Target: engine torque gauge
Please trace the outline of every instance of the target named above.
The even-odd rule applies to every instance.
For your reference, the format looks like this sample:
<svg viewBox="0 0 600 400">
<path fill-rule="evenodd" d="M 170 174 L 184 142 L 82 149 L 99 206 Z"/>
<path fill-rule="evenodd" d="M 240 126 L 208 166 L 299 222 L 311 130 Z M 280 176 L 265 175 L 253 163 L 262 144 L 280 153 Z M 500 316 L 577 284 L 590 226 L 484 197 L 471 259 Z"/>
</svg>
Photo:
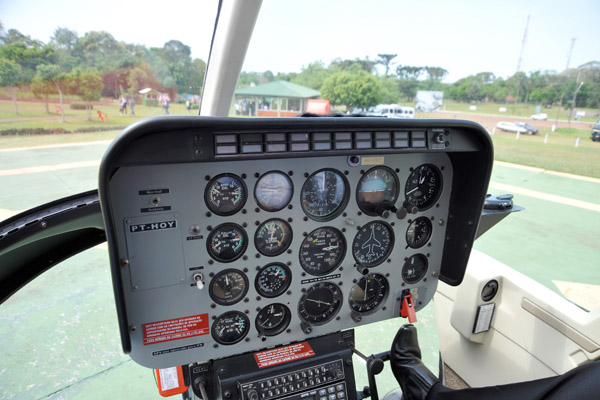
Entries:
<svg viewBox="0 0 600 400">
<path fill-rule="evenodd" d="M 241 256 L 246 249 L 248 240 L 246 233 L 241 226 L 233 223 L 225 223 L 214 228 L 207 237 L 207 248 L 211 257 L 220 262 L 232 262 Z"/>
<path fill-rule="evenodd" d="M 375 312 L 378 308 L 386 299 L 389 292 L 389 285 L 387 280 L 382 274 L 370 273 L 362 278 L 356 283 L 352 287 L 350 291 L 349 300 L 350 307 L 355 311 L 363 315 Z"/>
<path fill-rule="evenodd" d="M 225 345 L 232 345 L 242 340 L 248 334 L 250 327 L 249 319 L 244 313 L 237 311 L 228 311 L 217 317 L 212 326 L 211 330 L 211 334 L 214 340 L 219 343 Z"/>
<path fill-rule="evenodd" d="M 255 321 L 256 328 L 262 336 L 274 336 L 285 330 L 289 324 L 291 319 L 291 313 L 288 307 L 279 303 L 274 303 L 263 308 L 258 314 Z"/>
<path fill-rule="evenodd" d="M 279 263 L 272 263 L 262 268 L 258 273 L 255 280 L 255 287 L 257 291 L 261 296 L 269 298 L 277 297 L 285 292 L 289 287 L 291 283 L 291 271 L 285 264 Z"/>
<path fill-rule="evenodd" d="M 406 232 L 406 236 L 407 246 L 411 248 L 419 248 L 425 245 L 429 240 L 431 236 L 432 232 L 432 224 L 430 219 L 426 217 L 419 217 L 410 223 L 408 227 Z"/>
<path fill-rule="evenodd" d="M 331 220 L 338 216 L 344 209 L 348 200 L 349 195 L 348 190 L 348 183 L 345 177 L 338 171 L 331 169 L 326 169 L 315 172 L 306 179 L 301 191 L 301 202 L 303 211 L 312 219 L 318 221 L 326 221 Z"/>
<path fill-rule="evenodd" d="M 221 216 L 226 216 L 234 214 L 240 210 L 245 204 L 247 197 L 247 191 L 246 186 L 242 179 L 235 175 L 231 174 L 221 174 L 210 180 L 205 190 L 205 201 L 209 209 L 214 213 Z"/>
<path fill-rule="evenodd" d="M 406 260 L 403 266 L 402 271 L 402 277 L 405 282 L 411 284 L 417 283 L 419 281 L 424 277 L 427 271 L 428 267 L 428 261 L 426 256 L 422 254 L 415 254 Z"/>
<path fill-rule="evenodd" d="M 337 229 L 332 227 L 322 227 L 310 232 L 302 242 L 299 255 L 302 268 L 311 275 L 325 275 L 336 269 L 341 263 L 344 257 L 346 250 L 346 243 L 343 233 Z"/>
<path fill-rule="evenodd" d="M 378 166 L 367 171 L 361 178 L 358 183 L 356 197 L 357 203 L 360 209 L 366 214 L 371 216 L 380 215 L 385 211 L 394 209 L 394 205 L 398 197 L 400 187 L 398 178 L 395 172 L 388 167 L 382 166 Z"/>
<path fill-rule="evenodd" d="M 257 228 L 254 241 L 256 249 L 262 254 L 266 256 L 276 256 L 286 251 L 290 245 L 292 240 L 292 229 L 288 223 L 280 219 L 272 219 L 266 221 Z"/>
<path fill-rule="evenodd" d="M 290 201 L 293 195 L 293 185 L 291 180 L 285 173 L 278 171 L 272 171 L 264 174 L 259 178 L 255 186 L 254 195 L 258 205 L 264 210 L 270 212 L 275 212 L 284 209 Z"/>
<path fill-rule="evenodd" d="M 355 259 L 360 265 L 367 267 L 373 267 L 378 265 L 385 261 L 391 253 L 394 243 L 394 235 L 393 230 L 390 225 L 382 221 L 373 221 L 362 227 L 355 236 L 352 247 L 352 252 Z"/>
<path fill-rule="evenodd" d="M 222 305 L 232 305 L 244 298 L 248 290 L 248 280 L 245 274 L 239 270 L 231 269 L 226 269 L 216 274 L 210 282 L 209 291 L 210 296 L 215 303 Z"/>
<path fill-rule="evenodd" d="M 415 168 L 408 177 L 405 188 L 406 202 L 422 211 L 432 207 L 438 199 L 441 193 L 442 185 L 442 176 L 440 170 L 432 164 L 424 164 Z"/>
<path fill-rule="evenodd" d="M 321 282 L 310 286 L 302 296 L 298 305 L 298 314 L 302 320 L 313 325 L 322 325 L 334 318 L 337 314 L 342 306 L 343 296 L 341 290 L 336 284 L 329 282 Z"/>
</svg>

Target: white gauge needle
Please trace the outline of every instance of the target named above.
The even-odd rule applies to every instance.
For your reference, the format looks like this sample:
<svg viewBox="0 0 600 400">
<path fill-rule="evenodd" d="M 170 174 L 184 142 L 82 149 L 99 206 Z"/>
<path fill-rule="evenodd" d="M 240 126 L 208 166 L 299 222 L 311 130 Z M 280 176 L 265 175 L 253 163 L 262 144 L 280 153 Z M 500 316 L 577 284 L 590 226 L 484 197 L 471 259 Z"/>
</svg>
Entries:
<svg viewBox="0 0 600 400">
<path fill-rule="evenodd" d="M 419 187 L 416 187 L 414 188 L 405 194 L 408 195 L 419 189 Z"/>
<path fill-rule="evenodd" d="M 330 306 L 333 304 L 329 303 L 319 300 L 316 300 L 308 298 L 308 299 L 305 300 L 310 301 L 316 303 L 320 305 L 320 304 L 324 304 Z"/>
</svg>

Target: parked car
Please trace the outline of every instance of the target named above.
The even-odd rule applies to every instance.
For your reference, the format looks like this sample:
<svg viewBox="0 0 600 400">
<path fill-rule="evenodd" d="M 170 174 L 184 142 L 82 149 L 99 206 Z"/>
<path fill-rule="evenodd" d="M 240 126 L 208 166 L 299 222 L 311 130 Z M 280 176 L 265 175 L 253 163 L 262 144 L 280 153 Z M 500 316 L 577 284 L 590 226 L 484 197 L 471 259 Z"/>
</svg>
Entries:
<svg viewBox="0 0 600 400">
<path fill-rule="evenodd" d="M 380 104 L 376 106 L 368 108 L 366 115 L 371 116 L 384 116 L 390 118 L 400 118 L 405 119 L 414 118 L 415 110 L 413 107 L 407 107 L 401 106 L 397 104 Z"/>
<path fill-rule="evenodd" d="M 545 113 L 536 113 L 538 114 L 531 115 L 531 119 L 538 120 L 544 120 L 544 121 L 548 119 L 548 115 Z"/>
<path fill-rule="evenodd" d="M 498 122 L 496 127 L 502 131 L 508 132 L 523 133 L 530 135 L 538 133 L 538 129 L 527 123 L 521 122 L 514 123 L 510 122 L 502 121 Z"/>
<path fill-rule="evenodd" d="M 599 122 L 594 125 L 594 126 L 591 133 L 590 138 L 593 141 L 600 141 L 600 122 Z"/>
</svg>

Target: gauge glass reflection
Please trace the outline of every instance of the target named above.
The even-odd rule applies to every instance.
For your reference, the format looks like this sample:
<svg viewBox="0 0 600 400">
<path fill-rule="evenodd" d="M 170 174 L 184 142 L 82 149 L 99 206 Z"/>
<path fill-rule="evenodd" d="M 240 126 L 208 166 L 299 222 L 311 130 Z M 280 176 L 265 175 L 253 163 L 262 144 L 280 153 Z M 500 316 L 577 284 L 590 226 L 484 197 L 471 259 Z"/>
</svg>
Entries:
<svg viewBox="0 0 600 400">
<path fill-rule="evenodd" d="M 264 174 L 259 178 L 256 184 L 254 193 L 257 203 L 263 210 L 271 212 L 279 211 L 286 207 L 290 201 L 293 195 L 293 185 L 291 180 L 285 173 L 278 171 L 272 171 Z"/>
<path fill-rule="evenodd" d="M 325 169 L 317 172 L 308 177 L 303 186 L 301 192 L 301 198 L 302 208 L 307 215 L 312 219 L 318 221 L 327 221 L 333 219 L 343 211 L 348 199 L 348 185 L 345 177 L 337 171 L 329 169 Z"/>
<path fill-rule="evenodd" d="M 274 303 L 265 307 L 258 313 L 255 321 L 255 325 L 260 334 L 266 336 L 274 336 L 285 330 L 289 324 L 291 319 L 291 313 L 288 307 L 279 303 Z"/>
<path fill-rule="evenodd" d="M 247 196 L 247 192 L 246 185 L 240 177 L 232 174 L 223 174 L 215 177 L 209 181 L 205 191 L 205 201 L 209 209 L 214 213 L 221 216 L 225 216 L 232 215 L 239 211 L 245 204 Z"/>
<path fill-rule="evenodd" d="M 428 267 L 428 261 L 426 256 L 422 254 L 415 254 L 406 260 L 403 266 L 402 271 L 402 277 L 405 282 L 409 284 L 414 284 L 421 280 L 425 275 L 427 271 Z"/>
<path fill-rule="evenodd" d="M 207 248 L 211 257 L 220 262 L 232 262 L 241 256 L 246 249 L 248 240 L 246 233 L 242 227 L 233 223 L 225 223 L 214 228 L 207 237 Z"/>
<path fill-rule="evenodd" d="M 226 269 L 216 274 L 211 280 L 209 288 L 209 295 L 215 303 L 222 305 L 231 305 L 236 303 L 243 299 L 248 290 L 248 280 L 246 276 L 243 272 L 233 269 Z"/>
<path fill-rule="evenodd" d="M 411 248 L 419 248 L 425 245 L 429 240 L 431 236 L 432 232 L 432 224 L 430 219 L 426 217 L 419 217 L 410 223 L 407 229 L 406 236 L 407 246 Z"/>
<path fill-rule="evenodd" d="M 276 256 L 286 251 L 292 242 L 292 229 L 286 221 L 279 219 L 272 219 L 267 221 L 266 221 L 258 227 L 255 236 L 255 247 L 260 253 L 266 256 Z"/>
<path fill-rule="evenodd" d="M 384 166 L 379 166 L 371 169 L 362 176 L 358 184 L 357 191 L 357 203 L 360 209 L 366 214 L 372 216 L 380 214 L 382 210 L 389 210 L 393 208 L 398 196 L 399 190 L 399 181 L 397 176 L 393 170 Z"/>
<path fill-rule="evenodd" d="M 383 275 L 374 273 L 369 273 L 352 286 L 349 297 L 349 303 L 352 310 L 363 315 L 375 312 L 386 299 L 389 292 L 389 285 L 387 280 Z"/>
<path fill-rule="evenodd" d="M 355 259 L 360 265 L 367 267 L 373 267 L 378 265 L 385 261 L 391 253 L 394 243 L 394 236 L 392 227 L 388 224 L 382 221 L 373 221 L 362 227 L 355 236 L 352 247 L 352 252 Z"/>
<path fill-rule="evenodd" d="M 244 313 L 237 311 L 229 311 L 217 317 L 212 326 L 211 330 L 211 334 L 214 340 L 219 343 L 225 345 L 232 345 L 242 340 L 248 333 L 250 329 L 250 324 L 249 319 Z"/>
</svg>

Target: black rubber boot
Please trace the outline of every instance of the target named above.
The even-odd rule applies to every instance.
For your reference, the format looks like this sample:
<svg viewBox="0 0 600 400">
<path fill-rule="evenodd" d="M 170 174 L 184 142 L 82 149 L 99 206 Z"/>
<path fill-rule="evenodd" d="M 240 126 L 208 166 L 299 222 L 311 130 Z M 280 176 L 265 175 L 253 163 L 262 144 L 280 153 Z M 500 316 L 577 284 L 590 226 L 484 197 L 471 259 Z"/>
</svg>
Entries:
<svg viewBox="0 0 600 400">
<path fill-rule="evenodd" d="M 425 400 L 432 386 L 439 382 L 438 378 L 422 363 L 416 328 L 411 324 L 401 326 L 392 344 L 390 356 L 391 369 L 403 392 L 403 400 Z"/>
</svg>

